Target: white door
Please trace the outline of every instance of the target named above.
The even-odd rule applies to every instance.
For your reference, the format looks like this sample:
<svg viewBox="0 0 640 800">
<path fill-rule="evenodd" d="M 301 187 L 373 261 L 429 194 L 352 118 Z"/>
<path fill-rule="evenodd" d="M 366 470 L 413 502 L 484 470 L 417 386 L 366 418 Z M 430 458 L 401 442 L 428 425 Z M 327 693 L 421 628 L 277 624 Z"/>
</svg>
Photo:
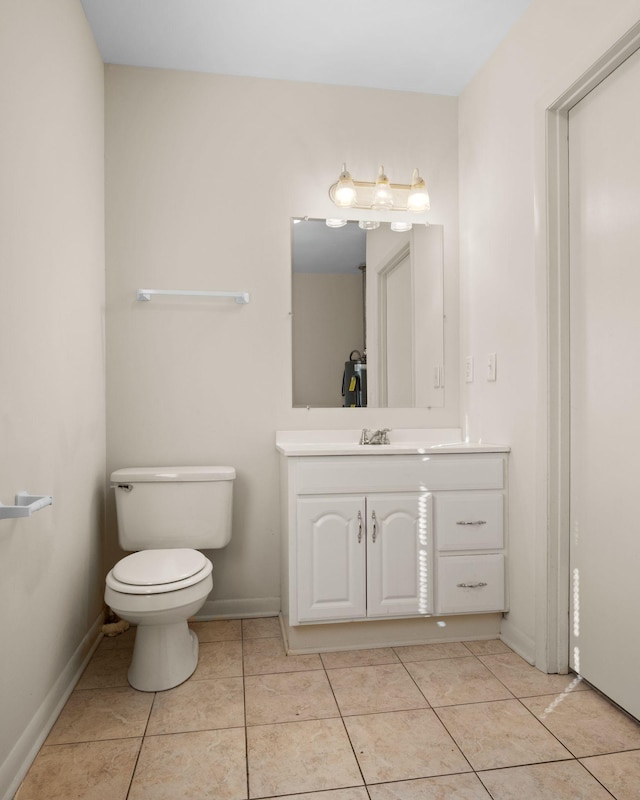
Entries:
<svg viewBox="0 0 640 800">
<path fill-rule="evenodd" d="M 427 493 L 377 494 L 367 496 L 367 615 L 371 617 L 425 614 L 432 612 L 432 529 L 431 496 Z"/>
<path fill-rule="evenodd" d="M 365 581 L 366 540 L 365 535 L 365 502 L 362 496 L 321 496 L 299 499 L 297 514 L 297 582 L 298 620 L 309 621 L 324 619 L 347 619 L 364 617 L 366 612 Z"/>
<path fill-rule="evenodd" d="M 569 114 L 570 189 L 571 397 L 571 529 L 570 564 L 572 580 L 570 662 L 573 669 L 634 716 L 640 719 L 640 469 L 638 462 L 640 451 L 640 128 L 640 53 L 636 53 L 576 106 Z"/>
</svg>

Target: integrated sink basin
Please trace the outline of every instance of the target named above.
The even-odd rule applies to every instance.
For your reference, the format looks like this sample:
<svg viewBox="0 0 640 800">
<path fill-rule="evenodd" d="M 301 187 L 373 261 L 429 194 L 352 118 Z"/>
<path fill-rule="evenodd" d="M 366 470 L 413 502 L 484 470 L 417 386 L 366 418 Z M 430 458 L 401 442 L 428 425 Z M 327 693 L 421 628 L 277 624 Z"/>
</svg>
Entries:
<svg viewBox="0 0 640 800">
<path fill-rule="evenodd" d="M 276 431 L 276 449 L 285 456 L 361 455 L 368 454 L 390 455 L 397 454 L 418 454 L 430 452 L 451 453 L 480 452 L 506 452 L 510 449 L 504 445 L 462 441 L 460 429 L 389 429 L 388 436 L 389 444 L 360 444 L 362 429 Z"/>
</svg>

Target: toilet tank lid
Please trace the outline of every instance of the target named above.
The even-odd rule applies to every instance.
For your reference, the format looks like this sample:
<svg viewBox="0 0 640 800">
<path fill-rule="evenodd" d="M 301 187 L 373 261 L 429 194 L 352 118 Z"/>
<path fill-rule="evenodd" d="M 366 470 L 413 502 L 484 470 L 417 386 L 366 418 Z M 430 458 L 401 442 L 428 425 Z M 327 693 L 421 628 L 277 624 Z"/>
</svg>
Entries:
<svg viewBox="0 0 640 800">
<path fill-rule="evenodd" d="M 164 466 L 162 467 L 135 467 L 118 469 L 111 473 L 110 479 L 112 483 L 165 482 L 184 482 L 207 481 L 234 480 L 236 476 L 235 468 L 228 466 Z"/>
</svg>

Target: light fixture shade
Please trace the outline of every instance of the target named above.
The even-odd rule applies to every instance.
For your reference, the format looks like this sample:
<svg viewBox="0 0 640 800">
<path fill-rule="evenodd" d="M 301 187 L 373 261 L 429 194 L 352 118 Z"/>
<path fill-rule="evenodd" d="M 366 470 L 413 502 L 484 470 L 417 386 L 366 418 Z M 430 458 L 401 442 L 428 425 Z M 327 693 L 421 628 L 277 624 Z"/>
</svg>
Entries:
<svg viewBox="0 0 640 800">
<path fill-rule="evenodd" d="M 325 221 L 327 226 L 331 228 L 341 228 L 347 224 L 347 219 L 327 218 Z"/>
<path fill-rule="evenodd" d="M 412 223 L 408 222 L 393 221 L 390 225 L 391 231 L 396 232 L 409 232 L 412 228 Z"/>
<path fill-rule="evenodd" d="M 389 209 L 393 207 L 393 198 L 390 183 L 384 171 L 384 167 L 381 165 L 373 193 L 371 205 L 372 209 Z"/>
<path fill-rule="evenodd" d="M 424 180 L 420 177 L 417 169 L 414 169 L 411 188 L 407 200 L 407 209 L 416 212 L 430 211 L 430 201 Z"/>
<path fill-rule="evenodd" d="M 361 229 L 366 230 L 372 230 L 377 229 L 380 225 L 380 221 L 364 220 L 360 220 L 358 224 Z"/>
<path fill-rule="evenodd" d="M 346 164 L 343 164 L 341 173 L 335 188 L 335 198 L 334 202 L 340 207 L 351 207 L 355 203 L 356 197 L 356 189 L 353 181 L 349 173 L 346 168 Z"/>
</svg>

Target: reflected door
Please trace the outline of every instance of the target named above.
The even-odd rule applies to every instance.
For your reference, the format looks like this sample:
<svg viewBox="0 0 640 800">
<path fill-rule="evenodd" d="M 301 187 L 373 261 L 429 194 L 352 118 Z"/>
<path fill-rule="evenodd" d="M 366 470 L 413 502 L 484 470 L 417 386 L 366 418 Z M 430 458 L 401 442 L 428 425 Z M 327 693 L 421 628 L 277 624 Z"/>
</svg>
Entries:
<svg viewBox="0 0 640 800">
<path fill-rule="evenodd" d="M 383 323 L 382 337 L 384 353 L 382 364 L 383 370 L 382 381 L 384 389 L 384 405 L 388 407 L 414 407 L 413 374 L 413 333 L 412 310 L 412 287 L 410 258 L 408 253 L 403 259 L 382 277 Z"/>
</svg>

